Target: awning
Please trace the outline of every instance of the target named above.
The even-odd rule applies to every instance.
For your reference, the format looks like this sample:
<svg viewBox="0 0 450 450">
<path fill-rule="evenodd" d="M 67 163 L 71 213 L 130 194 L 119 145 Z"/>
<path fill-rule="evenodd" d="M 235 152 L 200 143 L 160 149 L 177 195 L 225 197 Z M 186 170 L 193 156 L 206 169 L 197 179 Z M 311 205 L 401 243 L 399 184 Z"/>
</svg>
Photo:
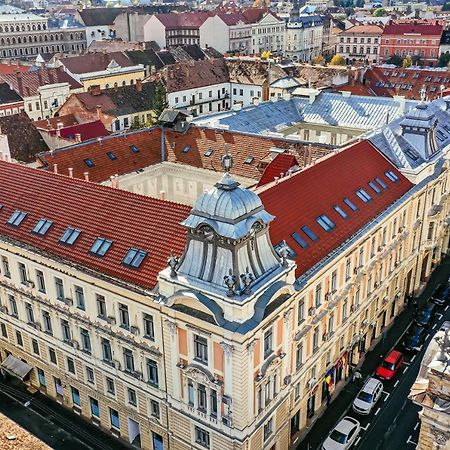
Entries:
<svg viewBox="0 0 450 450">
<path fill-rule="evenodd" d="M 3 362 L 0 367 L 11 375 L 16 377 L 22 380 L 27 376 L 32 369 L 32 367 L 26 363 L 17 358 L 10 354 Z"/>
</svg>

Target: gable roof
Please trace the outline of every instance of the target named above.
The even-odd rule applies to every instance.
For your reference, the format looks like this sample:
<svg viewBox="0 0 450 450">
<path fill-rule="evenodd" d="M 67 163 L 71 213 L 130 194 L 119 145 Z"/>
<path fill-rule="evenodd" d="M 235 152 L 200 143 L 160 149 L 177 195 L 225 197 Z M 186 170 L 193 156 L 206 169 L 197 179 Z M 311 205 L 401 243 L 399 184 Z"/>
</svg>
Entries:
<svg viewBox="0 0 450 450">
<path fill-rule="evenodd" d="M 0 117 L 0 125 L 1 133 L 8 136 L 9 147 L 12 158 L 20 161 L 31 162 L 35 160 L 35 155 L 38 153 L 48 151 L 48 147 L 47 145 L 29 117 L 26 113 L 22 111 L 18 114 Z"/>
<path fill-rule="evenodd" d="M 21 97 L 12 89 L 10 87 L 6 82 L 0 82 L 0 105 L 3 105 L 13 103 L 21 102 L 23 101 L 22 97 Z"/>
<path fill-rule="evenodd" d="M 155 14 L 155 17 L 164 25 L 166 29 L 196 29 L 200 27 L 208 17 L 214 14 L 208 11 L 195 11 L 193 12 L 170 13 L 164 14 Z"/>
<path fill-rule="evenodd" d="M 8 83 L 22 98 L 38 95 L 38 89 L 41 87 L 61 83 L 68 83 L 71 89 L 78 89 L 83 88 L 81 84 L 73 78 L 61 68 L 51 68 L 41 67 L 36 70 L 11 74 L 1 75 L 1 79 Z"/>
<path fill-rule="evenodd" d="M 338 35 L 340 36 L 358 34 L 377 35 L 377 34 L 381 35 L 383 32 L 383 28 L 380 26 L 373 24 L 359 24 L 343 31 Z"/>
<path fill-rule="evenodd" d="M 367 141 L 362 141 L 318 162 L 314 165 L 289 177 L 260 189 L 259 194 L 267 212 L 276 216 L 270 227 L 271 242 L 275 245 L 284 240 L 296 254 L 297 276 L 301 275 L 356 233 L 362 227 L 386 209 L 413 186 L 398 170 Z M 335 228 L 327 232 L 315 221 L 322 213 L 335 223 Z M 382 179 L 388 188 L 377 195 L 367 184 L 372 181 L 377 177 Z M 354 192 L 362 188 L 373 198 L 369 203 L 364 203 Z M 306 225 L 318 236 L 318 241 L 312 241 L 300 228 Z M 308 244 L 308 248 L 302 248 L 291 236 L 296 231 Z M 387 170 L 394 172 L 400 180 L 394 183 L 384 175 Z M 360 209 L 354 212 L 342 201 L 347 197 Z M 347 213 L 348 218 L 344 220 L 333 208 L 337 204 Z"/>
<path fill-rule="evenodd" d="M 113 52 L 111 53 L 88 53 L 83 55 L 66 57 L 59 59 L 62 65 L 73 74 L 82 74 L 106 70 L 111 62 L 114 61 L 121 67 L 130 67 L 134 65 L 124 52 Z"/>
<path fill-rule="evenodd" d="M 413 21 L 403 22 L 392 21 L 384 26 L 383 36 L 390 35 L 394 35 L 394 36 L 414 33 L 425 36 L 441 36 L 443 29 L 443 25 L 433 21 L 427 21 L 429 22 L 412 20 Z"/>
<path fill-rule="evenodd" d="M 86 8 L 78 11 L 78 12 L 85 26 L 92 26 L 113 25 L 116 18 L 119 14 L 126 12 L 127 8 L 113 7 L 115 8 Z"/>
<path fill-rule="evenodd" d="M 101 120 L 98 120 L 90 122 L 76 124 L 58 129 L 51 129 L 41 128 L 42 131 L 48 133 L 53 136 L 59 132 L 59 134 L 62 138 L 75 141 L 76 139 L 76 135 L 79 134 L 80 136 L 81 142 L 96 138 L 108 136 L 110 133 L 105 127 Z"/>
<path fill-rule="evenodd" d="M 248 178 L 259 180 L 264 167 L 270 162 L 273 148 L 290 150 L 296 157 L 300 166 L 329 153 L 329 149 L 325 147 L 312 147 L 294 141 L 198 127 L 191 127 L 184 134 L 165 128 L 165 160 L 220 172 L 222 171 L 221 158 L 225 151 L 227 143 L 235 161 L 231 173 Z M 41 165 L 53 172 L 54 164 L 57 164 L 59 173 L 68 174 L 68 169 L 73 168 L 73 177 L 84 178 L 84 173 L 88 172 L 90 181 L 104 181 L 116 174 L 125 174 L 161 162 L 161 130 L 159 127 L 120 135 L 112 135 L 100 141 L 88 142 L 57 150 L 51 153 L 39 154 Z M 105 154 L 109 151 L 113 151 L 118 160 L 112 160 Z M 95 167 L 88 167 L 83 160 L 92 159 Z M 130 150 L 133 145 L 140 151 L 135 153 Z"/>
<path fill-rule="evenodd" d="M 70 262 L 144 288 L 154 288 L 158 272 L 166 266 L 166 261 L 172 250 L 179 255 L 182 251 L 185 243 L 185 230 L 179 223 L 186 218 L 190 210 L 189 206 L 143 196 L 121 190 L 41 171 L 16 164 L 0 161 L 0 194 L 3 206 L 0 212 L 0 235 L 4 238 L 11 238 Z M 121 262 L 131 247 L 149 252 L 138 269 L 127 268 Z M 98 236 L 112 240 L 113 244 L 104 257 L 98 257 L 91 254 L 90 249 Z M 82 232 L 73 245 L 65 245 L 58 242 L 68 227 L 74 227 Z M 31 232 L 41 217 L 54 222 L 44 237 Z M 16 209 L 28 214 L 19 227 L 8 226 L 7 221 Z"/>
<path fill-rule="evenodd" d="M 30 68 L 30 66 L 26 66 L 15 64 L 0 63 L 0 75 L 12 74 L 18 72 L 27 72 Z"/>
<path fill-rule="evenodd" d="M 270 162 L 264 170 L 262 176 L 257 185 L 259 187 L 269 183 L 273 182 L 275 177 L 281 177 L 281 173 L 282 174 L 286 175 L 291 168 L 298 166 L 298 162 L 296 158 L 293 154 L 287 153 L 281 153 L 276 155 L 274 159 Z"/>
</svg>

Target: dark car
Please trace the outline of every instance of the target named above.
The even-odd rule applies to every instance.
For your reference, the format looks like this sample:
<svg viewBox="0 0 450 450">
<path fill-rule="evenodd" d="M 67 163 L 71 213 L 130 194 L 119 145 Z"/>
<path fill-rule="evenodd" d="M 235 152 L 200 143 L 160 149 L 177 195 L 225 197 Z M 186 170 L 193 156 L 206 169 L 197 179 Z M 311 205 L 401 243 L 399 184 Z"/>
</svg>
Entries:
<svg viewBox="0 0 450 450">
<path fill-rule="evenodd" d="M 409 330 L 403 342 L 403 347 L 404 345 L 405 350 L 412 351 L 419 351 L 421 348 L 425 340 L 426 332 L 425 328 L 419 325 L 413 325 Z"/>
<path fill-rule="evenodd" d="M 446 303 L 450 297 L 450 284 L 448 283 L 443 283 L 438 286 L 434 292 L 431 297 L 431 301 L 439 305 L 442 305 Z"/>
<path fill-rule="evenodd" d="M 416 316 L 414 320 L 417 324 L 422 326 L 425 327 L 430 325 L 433 321 L 435 317 L 436 311 L 436 305 L 433 303 L 427 303 L 427 305 L 420 309 Z"/>
</svg>

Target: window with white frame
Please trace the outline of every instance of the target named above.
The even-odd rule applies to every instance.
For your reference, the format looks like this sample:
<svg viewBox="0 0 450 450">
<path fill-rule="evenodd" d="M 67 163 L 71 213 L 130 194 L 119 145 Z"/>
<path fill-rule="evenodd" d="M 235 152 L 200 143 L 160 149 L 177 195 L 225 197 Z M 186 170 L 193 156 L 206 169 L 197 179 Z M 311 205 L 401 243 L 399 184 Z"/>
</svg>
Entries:
<svg viewBox="0 0 450 450">
<path fill-rule="evenodd" d="M 194 335 L 194 359 L 204 364 L 208 364 L 208 344 L 207 339 L 203 337 L 198 335 Z"/>
</svg>

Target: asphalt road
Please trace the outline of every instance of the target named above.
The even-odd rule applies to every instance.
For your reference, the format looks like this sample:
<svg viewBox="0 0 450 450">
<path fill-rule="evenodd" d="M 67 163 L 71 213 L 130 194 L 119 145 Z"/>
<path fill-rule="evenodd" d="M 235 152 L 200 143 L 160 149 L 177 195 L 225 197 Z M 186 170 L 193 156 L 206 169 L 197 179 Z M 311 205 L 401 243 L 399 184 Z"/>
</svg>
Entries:
<svg viewBox="0 0 450 450">
<path fill-rule="evenodd" d="M 427 335 L 426 340 L 420 351 L 408 353 L 402 348 L 402 340 L 411 323 L 413 315 L 412 310 L 406 310 L 399 318 L 399 326 L 394 325 L 389 331 L 384 342 L 380 342 L 371 353 L 367 355 L 361 371 L 365 379 L 375 373 L 377 367 L 384 357 L 394 348 L 405 354 L 405 363 L 401 369 L 391 381 L 382 380 L 384 387 L 382 396 L 372 411 L 368 416 L 362 416 L 353 412 L 351 405 L 358 392 L 360 387 L 353 382 L 349 383 L 335 400 L 335 404 L 339 410 L 331 420 L 326 419 L 327 412 L 319 419 L 305 438 L 298 446 L 296 450 L 306 450 L 320 449 L 322 443 L 331 431 L 334 426 L 342 417 L 347 415 L 356 418 L 361 424 L 362 428 L 358 438 L 351 450 L 412 450 L 416 448 L 420 429 L 420 424 L 418 416 L 419 407 L 413 404 L 407 397 L 418 373 L 422 358 L 428 344 L 438 330 L 443 321 L 450 320 L 450 301 L 444 307 L 437 307 L 436 319 L 427 329 Z M 450 277 L 450 259 L 448 259 L 436 269 L 426 288 L 418 299 L 419 305 L 423 305 L 428 300 L 438 283 L 445 281 Z"/>
</svg>

